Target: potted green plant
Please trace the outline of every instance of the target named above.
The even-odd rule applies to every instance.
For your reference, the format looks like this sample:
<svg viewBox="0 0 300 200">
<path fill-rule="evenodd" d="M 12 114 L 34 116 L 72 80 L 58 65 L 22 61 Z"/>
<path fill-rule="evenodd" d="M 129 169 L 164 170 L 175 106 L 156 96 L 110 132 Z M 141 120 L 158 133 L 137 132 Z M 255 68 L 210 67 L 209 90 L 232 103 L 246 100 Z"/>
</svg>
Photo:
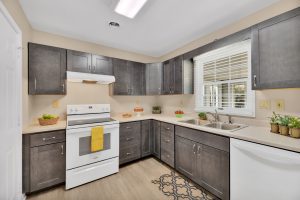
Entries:
<svg viewBox="0 0 300 200">
<path fill-rule="evenodd" d="M 152 109 L 152 114 L 161 114 L 161 107 L 159 106 L 153 106 Z"/>
<path fill-rule="evenodd" d="M 297 117 L 291 117 L 290 119 L 289 126 L 291 130 L 290 134 L 292 138 L 293 137 L 296 138 L 300 138 L 300 119 Z"/>
<path fill-rule="evenodd" d="M 290 119 L 291 117 L 286 115 L 284 116 L 280 116 L 279 119 L 278 123 L 279 125 L 279 130 L 280 134 L 285 135 L 289 135 L 289 127 Z"/>
<path fill-rule="evenodd" d="M 280 115 L 279 115 L 274 112 L 273 113 L 272 117 L 268 118 L 270 119 L 271 131 L 273 133 L 279 133 L 279 126 L 278 124 Z"/>
<path fill-rule="evenodd" d="M 198 115 L 199 119 L 202 120 L 207 120 L 207 116 L 205 112 L 200 112 Z"/>
</svg>

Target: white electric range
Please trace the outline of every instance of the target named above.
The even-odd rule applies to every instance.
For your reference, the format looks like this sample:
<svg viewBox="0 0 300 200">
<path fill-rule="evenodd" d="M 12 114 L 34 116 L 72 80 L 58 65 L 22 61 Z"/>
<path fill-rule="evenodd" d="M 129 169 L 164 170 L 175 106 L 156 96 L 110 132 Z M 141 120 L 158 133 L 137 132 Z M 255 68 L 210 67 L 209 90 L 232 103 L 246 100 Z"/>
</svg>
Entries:
<svg viewBox="0 0 300 200">
<path fill-rule="evenodd" d="M 110 118 L 110 104 L 95 104 L 93 105 L 67 105 L 67 119 L 66 142 L 66 189 L 69 189 L 118 172 L 119 170 L 119 122 Z M 97 126 L 104 126 L 104 149 L 97 152 L 91 152 L 91 129 Z"/>
</svg>

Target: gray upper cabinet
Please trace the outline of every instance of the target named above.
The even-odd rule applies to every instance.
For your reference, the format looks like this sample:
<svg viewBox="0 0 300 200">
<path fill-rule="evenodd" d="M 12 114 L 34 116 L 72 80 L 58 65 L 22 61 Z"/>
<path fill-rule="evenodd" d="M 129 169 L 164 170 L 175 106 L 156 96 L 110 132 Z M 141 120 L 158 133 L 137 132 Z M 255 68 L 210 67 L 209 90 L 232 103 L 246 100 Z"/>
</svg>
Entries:
<svg viewBox="0 0 300 200">
<path fill-rule="evenodd" d="M 300 8 L 288 12 L 256 25 L 252 29 L 252 88 L 255 89 L 288 88 L 300 87 L 300 12 Z"/>
<path fill-rule="evenodd" d="M 150 64 L 146 64 L 146 72 L 145 70 L 146 76 L 145 74 L 146 80 L 146 94 L 149 95 L 158 95 L 162 94 L 162 74 L 163 64 L 161 63 L 152 63 Z"/>
<path fill-rule="evenodd" d="M 64 49 L 48 46 L 38 44 L 28 43 L 28 58 L 29 66 L 28 64 L 29 70 L 28 76 L 29 81 L 28 86 L 28 93 L 31 95 L 37 95 L 54 94 L 61 95 L 66 94 L 66 82 L 65 84 L 66 76 L 66 50 Z"/>
<path fill-rule="evenodd" d="M 148 156 L 152 154 L 152 120 L 144 120 L 146 121 L 142 121 L 141 124 L 142 128 L 141 129 L 141 148 L 142 148 L 141 152 L 141 156 L 143 157 Z"/>
<path fill-rule="evenodd" d="M 144 95 L 145 93 L 145 64 L 119 59 L 113 59 L 113 73 L 116 79 L 116 81 L 113 86 L 113 95 Z"/>
<path fill-rule="evenodd" d="M 70 50 L 67 50 L 67 67 L 68 71 L 81 72 L 86 73 L 90 73 L 92 69 L 92 55 L 89 53 L 82 52 Z"/>
<path fill-rule="evenodd" d="M 113 75 L 112 60 L 111 58 L 97 55 L 92 55 L 92 73 L 106 75 Z"/>
<path fill-rule="evenodd" d="M 164 62 L 163 69 L 163 94 L 192 94 L 193 92 L 193 63 L 191 59 L 189 59 L 183 60 L 183 56 L 179 56 Z"/>
</svg>

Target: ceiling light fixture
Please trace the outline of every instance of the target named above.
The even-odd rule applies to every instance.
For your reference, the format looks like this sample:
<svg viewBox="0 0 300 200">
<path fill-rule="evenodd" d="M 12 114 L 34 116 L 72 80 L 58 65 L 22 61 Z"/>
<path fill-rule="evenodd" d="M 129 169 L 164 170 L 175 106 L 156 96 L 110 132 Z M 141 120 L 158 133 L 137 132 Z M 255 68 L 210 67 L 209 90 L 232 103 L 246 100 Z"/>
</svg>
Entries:
<svg viewBox="0 0 300 200">
<path fill-rule="evenodd" d="M 116 11 L 117 13 L 125 16 L 129 18 L 134 18 L 136 15 L 144 5 L 147 1 L 148 0 L 119 0 L 119 1 L 115 9 L 115 13 Z"/>
</svg>

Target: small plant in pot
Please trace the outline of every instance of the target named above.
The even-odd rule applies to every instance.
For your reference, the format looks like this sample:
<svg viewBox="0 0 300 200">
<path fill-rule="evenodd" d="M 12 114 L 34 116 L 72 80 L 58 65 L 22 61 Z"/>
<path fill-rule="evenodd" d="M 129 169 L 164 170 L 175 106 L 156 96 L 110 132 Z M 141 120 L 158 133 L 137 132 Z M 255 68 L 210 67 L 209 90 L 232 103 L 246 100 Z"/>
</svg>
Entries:
<svg viewBox="0 0 300 200">
<path fill-rule="evenodd" d="M 280 116 L 279 119 L 278 124 L 279 122 L 279 130 L 280 134 L 285 135 L 289 135 L 289 125 L 291 117 L 286 115 L 284 116 Z"/>
<path fill-rule="evenodd" d="M 273 111 L 273 116 L 271 117 L 270 118 L 271 132 L 274 133 L 279 133 L 279 127 L 278 123 L 279 121 L 280 115 L 279 115 L 274 112 Z"/>
<path fill-rule="evenodd" d="M 207 116 L 205 112 L 200 112 L 198 115 L 199 119 L 202 120 L 207 120 Z"/>
<path fill-rule="evenodd" d="M 290 120 L 289 126 L 291 130 L 290 134 L 291 136 L 292 137 L 296 138 L 300 138 L 300 119 L 297 117 L 291 117 Z"/>
</svg>

